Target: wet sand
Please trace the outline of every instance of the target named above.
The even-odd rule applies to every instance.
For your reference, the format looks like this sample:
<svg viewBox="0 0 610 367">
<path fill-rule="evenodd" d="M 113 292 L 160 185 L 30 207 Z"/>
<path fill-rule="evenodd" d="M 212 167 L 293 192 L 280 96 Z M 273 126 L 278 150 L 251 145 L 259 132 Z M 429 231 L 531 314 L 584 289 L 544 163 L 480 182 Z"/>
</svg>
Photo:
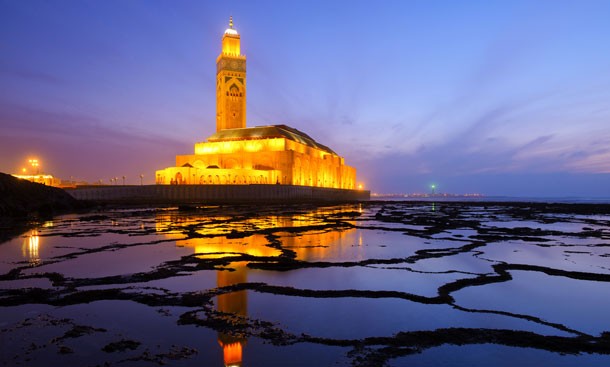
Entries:
<svg viewBox="0 0 610 367">
<path fill-rule="evenodd" d="M 81 365 L 85 366 L 224 365 L 353 365 L 358 366 L 447 365 L 456 366 L 569 365 L 592 366 L 610 364 L 610 215 L 609 204 L 370 202 L 348 205 L 235 206 L 109 209 L 93 213 L 60 216 L 28 229 L 26 233 L 0 244 L 0 365 L 13 366 Z"/>
</svg>

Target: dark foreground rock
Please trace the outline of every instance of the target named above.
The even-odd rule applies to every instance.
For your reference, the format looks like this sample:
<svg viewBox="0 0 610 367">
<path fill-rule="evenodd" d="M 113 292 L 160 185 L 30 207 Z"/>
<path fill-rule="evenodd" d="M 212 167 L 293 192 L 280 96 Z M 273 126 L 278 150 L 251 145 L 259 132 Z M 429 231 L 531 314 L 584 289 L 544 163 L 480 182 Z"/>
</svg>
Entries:
<svg viewBox="0 0 610 367">
<path fill-rule="evenodd" d="M 23 217 L 35 214 L 43 216 L 53 215 L 53 214 L 75 210 L 79 207 L 79 202 L 61 189 L 19 179 L 7 174 L 0 173 L 0 218 L 7 217 Z"/>
</svg>

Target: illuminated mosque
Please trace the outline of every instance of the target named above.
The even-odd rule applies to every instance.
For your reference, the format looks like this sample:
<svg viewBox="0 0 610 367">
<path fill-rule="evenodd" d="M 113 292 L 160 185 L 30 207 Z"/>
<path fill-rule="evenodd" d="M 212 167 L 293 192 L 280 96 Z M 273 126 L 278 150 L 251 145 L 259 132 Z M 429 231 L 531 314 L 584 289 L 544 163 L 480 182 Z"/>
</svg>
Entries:
<svg viewBox="0 0 610 367">
<path fill-rule="evenodd" d="M 344 159 L 328 147 L 320 144 L 303 132 L 285 125 L 271 125 L 246 128 L 246 57 L 240 53 L 240 35 L 233 27 L 232 17 L 222 39 L 222 50 L 216 61 L 217 68 L 216 81 L 216 132 L 205 141 L 196 143 L 193 155 L 176 155 L 176 166 L 156 171 L 156 184 L 243 184 L 275 184 L 307 186 L 344 189 L 356 189 L 356 169 L 345 164 Z"/>
</svg>

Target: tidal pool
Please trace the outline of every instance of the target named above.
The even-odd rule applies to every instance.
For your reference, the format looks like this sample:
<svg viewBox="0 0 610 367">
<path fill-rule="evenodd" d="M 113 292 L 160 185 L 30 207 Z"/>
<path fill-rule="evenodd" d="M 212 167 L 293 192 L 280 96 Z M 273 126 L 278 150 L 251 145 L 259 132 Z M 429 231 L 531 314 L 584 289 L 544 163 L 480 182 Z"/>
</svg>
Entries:
<svg viewBox="0 0 610 367">
<path fill-rule="evenodd" d="M 83 366 L 266 366 L 270 365 L 397 366 L 579 365 L 594 366 L 610 364 L 610 209 L 610 205 L 522 203 L 444 203 L 374 202 L 348 205 L 223 206 L 111 209 L 90 213 L 57 217 L 24 229 L 23 234 L 0 244 L 0 366 L 78 365 Z"/>
</svg>

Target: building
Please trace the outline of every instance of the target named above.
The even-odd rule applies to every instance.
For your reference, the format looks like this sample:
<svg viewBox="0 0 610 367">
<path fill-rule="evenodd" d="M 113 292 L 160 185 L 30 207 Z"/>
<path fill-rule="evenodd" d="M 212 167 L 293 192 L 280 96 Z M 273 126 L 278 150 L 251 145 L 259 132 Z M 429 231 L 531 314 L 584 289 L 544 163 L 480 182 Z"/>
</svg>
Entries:
<svg viewBox="0 0 610 367">
<path fill-rule="evenodd" d="M 240 52 L 240 35 L 233 27 L 232 17 L 229 26 L 222 38 L 222 50 L 217 59 L 216 96 L 216 133 L 203 142 L 195 143 L 194 154 L 176 156 L 176 166 L 156 171 L 156 184 L 279 184 L 348 189 L 356 189 L 356 169 L 345 164 L 344 159 L 328 147 L 320 144 L 303 132 L 285 125 L 272 125 L 246 128 L 246 57 Z"/>
<path fill-rule="evenodd" d="M 49 174 L 45 174 L 41 172 L 41 163 L 39 159 L 35 158 L 30 158 L 32 159 L 28 159 L 28 164 L 29 168 L 23 167 L 20 174 L 11 174 L 16 178 L 24 180 L 49 186 L 63 187 L 62 180 L 53 176 Z"/>
<path fill-rule="evenodd" d="M 49 186 L 59 187 L 63 187 L 62 180 L 54 177 L 52 175 L 46 174 L 28 175 L 12 174 L 14 177 L 25 180 Z"/>
</svg>

